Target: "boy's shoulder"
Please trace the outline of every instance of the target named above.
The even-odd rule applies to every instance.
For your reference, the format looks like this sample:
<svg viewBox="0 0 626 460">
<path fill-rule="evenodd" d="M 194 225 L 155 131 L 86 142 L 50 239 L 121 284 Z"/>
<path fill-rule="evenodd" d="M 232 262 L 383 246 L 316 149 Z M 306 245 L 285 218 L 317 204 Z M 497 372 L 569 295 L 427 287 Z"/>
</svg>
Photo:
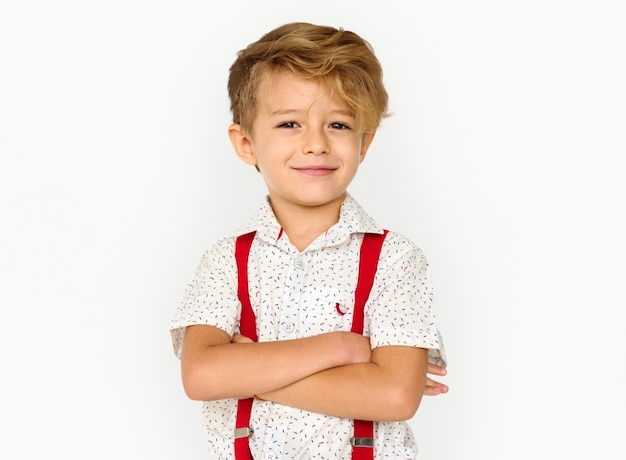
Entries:
<svg viewBox="0 0 626 460">
<path fill-rule="evenodd" d="M 403 234 L 393 230 L 389 229 L 383 247 L 384 252 L 383 255 L 391 258 L 395 256 L 400 257 L 410 255 L 419 259 L 426 259 L 424 252 L 421 247 L 416 244 L 413 240 Z"/>
<path fill-rule="evenodd" d="M 232 263 L 234 257 L 236 237 L 231 235 L 229 236 L 222 236 L 215 241 L 206 248 L 202 256 L 202 263 L 206 265 L 220 265 Z"/>
</svg>

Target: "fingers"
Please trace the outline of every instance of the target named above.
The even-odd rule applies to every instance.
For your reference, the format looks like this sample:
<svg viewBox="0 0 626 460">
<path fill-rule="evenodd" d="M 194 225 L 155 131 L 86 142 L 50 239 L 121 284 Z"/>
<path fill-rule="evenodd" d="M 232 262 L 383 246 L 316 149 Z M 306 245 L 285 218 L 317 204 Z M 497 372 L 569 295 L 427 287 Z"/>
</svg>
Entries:
<svg viewBox="0 0 626 460">
<path fill-rule="evenodd" d="M 449 387 L 443 383 L 439 382 L 427 377 L 426 384 L 424 391 L 424 395 L 429 396 L 435 396 L 449 392 Z"/>
<path fill-rule="evenodd" d="M 435 396 L 447 393 L 447 389 L 448 390 L 446 386 L 442 386 L 440 387 L 426 387 L 424 393 L 425 396 Z"/>
<path fill-rule="evenodd" d="M 447 370 L 445 368 L 429 362 L 427 366 L 427 373 L 430 374 L 441 376 L 445 376 L 447 374 Z"/>
<path fill-rule="evenodd" d="M 424 391 L 424 395 L 429 396 L 435 396 L 446 393 L 450 390 L 448 386 L 440 382 L 434 380 L 427 376 L 426 385 Z M 427 368 L 427 373 L 432 375 L 443 376 L 447 375 L 447 370 L 443 367 L 436 365 L 432 363 L 428 363 Z"/>
<path fill-rule="evenodd" d="M 231 343 L 253 343 L 253 340 L 243 335 L 236 333 L 234 333 L 232 338 Z"/>
</svg>

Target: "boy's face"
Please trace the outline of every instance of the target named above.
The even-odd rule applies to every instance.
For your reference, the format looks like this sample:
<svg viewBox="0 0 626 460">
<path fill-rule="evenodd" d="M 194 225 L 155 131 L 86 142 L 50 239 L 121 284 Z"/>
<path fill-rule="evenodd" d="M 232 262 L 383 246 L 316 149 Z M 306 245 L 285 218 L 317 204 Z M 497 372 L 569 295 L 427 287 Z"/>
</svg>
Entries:
<svg viewBox="0 0 626 460">
<path fill-rule="evenodd" d="M 257 166 L 264 178 L 273 206 L 316 207 L 342 200 L 362 161 L 373 138 L 373 133 L 358 135 L 354 132 L 355 119 L 350 109 L 343 100 L 332 96 L 315 81 L 302 79 L 288 72 L 280 72 L 262 83 L 258 92 L 258 112 L 253 124 L 252 135 L 243 132 L 239 125 L 231 126 L 229 133 L 236 151 L 245 162 Z"/>
</svg>

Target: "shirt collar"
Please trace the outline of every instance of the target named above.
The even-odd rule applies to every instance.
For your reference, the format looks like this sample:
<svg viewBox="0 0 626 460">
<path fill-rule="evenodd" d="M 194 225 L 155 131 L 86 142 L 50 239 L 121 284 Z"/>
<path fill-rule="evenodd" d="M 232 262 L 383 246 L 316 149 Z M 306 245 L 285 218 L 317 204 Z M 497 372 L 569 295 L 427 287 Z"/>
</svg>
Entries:
<svg viewBox="0 0 626 460">
<path fill-rule="evenodd" d="M 369 216 L 348 192 L 341 207 L 339 221 L 318 238 L 310 245 L 308 249 L 317 249 L 321 247 L 335 246 L 347 240 L 350 235 L 356 233 L 383 233 L 383 229 L 373 218 Z M 253 231 L 257 231 L 257 236 L 268 242 L 277 242 L 282 235 L 282 229 L 273 212 L 268 196 L 266 196 L 254 216 L 244 225 L 235 231 L 234 236 L 239 236 Z"/>
</svg>

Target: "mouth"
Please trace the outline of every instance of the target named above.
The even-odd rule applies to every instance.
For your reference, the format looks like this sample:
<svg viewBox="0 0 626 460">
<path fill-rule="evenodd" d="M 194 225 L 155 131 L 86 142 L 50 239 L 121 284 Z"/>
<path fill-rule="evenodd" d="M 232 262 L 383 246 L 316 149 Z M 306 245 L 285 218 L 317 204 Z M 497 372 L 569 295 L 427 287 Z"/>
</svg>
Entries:
<svg viewBox="0 0 626 460">
<path fill-rule="evenodd" d="M 319 177 L 327 176 L 333 173 L 336 168 L 311 166 L 312 167 L 301 167 L 293 168 L 297 171 L 305 175 Z"/>
</svg>

